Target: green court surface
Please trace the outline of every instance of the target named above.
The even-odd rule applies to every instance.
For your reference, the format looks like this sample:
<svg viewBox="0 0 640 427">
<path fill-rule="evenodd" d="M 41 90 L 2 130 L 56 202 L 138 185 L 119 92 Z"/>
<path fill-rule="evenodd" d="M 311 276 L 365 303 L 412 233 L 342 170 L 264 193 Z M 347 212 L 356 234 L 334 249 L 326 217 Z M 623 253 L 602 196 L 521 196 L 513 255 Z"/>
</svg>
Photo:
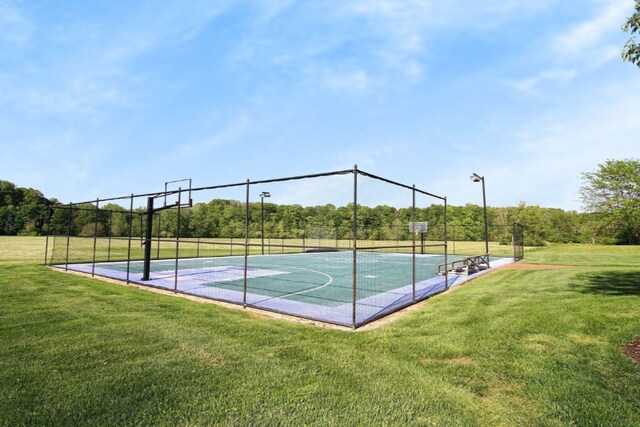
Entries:
<svg viewBox="0 0 640 427">
<path fill-rule="evenodd" d="M 445 278 L 437 275 L 438 265 L 444 263 L 444 256 L 415 254 L 415 269 L 412 254 L 375 251 L 359 251 L 354 259 L 353 251 L 327 252 L 248 256 L 246 263 L 246 295 L 245 290 L 245 256 L 159 260 L 151 261 L 150 281 L 142 281 L 143 265 L 142 261 L 68 265 L 69 269 L 108 277 L 210 298 L 251 305 L 280 312 L 344 324 L 351 324 L 354 310 L 357 318 L 365 320 L 369 317 L 394 308 L 414 299 L 414 291 L 421 297 L 443 291 L 447 286 Z M 354 262 L 356 267 L 354 280 Z"/>
</svg>

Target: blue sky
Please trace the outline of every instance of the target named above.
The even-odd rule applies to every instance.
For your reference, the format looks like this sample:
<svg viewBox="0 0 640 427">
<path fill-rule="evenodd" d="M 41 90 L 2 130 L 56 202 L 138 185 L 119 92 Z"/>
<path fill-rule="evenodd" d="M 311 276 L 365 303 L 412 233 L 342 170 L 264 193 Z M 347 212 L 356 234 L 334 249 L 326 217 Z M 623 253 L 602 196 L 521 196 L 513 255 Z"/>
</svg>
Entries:
<svg viewBox="0 0 640 427">
<path fill-rule="evenodd" d="M 156 2 L 0 0 L 0 177 L 66 202 L 157 190 L 168 180 L 191 177 L 198 186 L 351 168 L 356 163 L 365 170 L 448 196 L 450 204 L 481 203 L 480 187 L 468 181 L 471 171 L 486 176 L 488 205 L 511 206 L 521 202 L 579 210 L 580 173 L 594 170 L 604 159 L 640 158 L 640 69 L 620 60 L 620 51 L 628 37 L 619 27 L 633 11 L 633 0 L 444 1 L 392 0 L 293 1 L 288 0 Z"/>
</svg>

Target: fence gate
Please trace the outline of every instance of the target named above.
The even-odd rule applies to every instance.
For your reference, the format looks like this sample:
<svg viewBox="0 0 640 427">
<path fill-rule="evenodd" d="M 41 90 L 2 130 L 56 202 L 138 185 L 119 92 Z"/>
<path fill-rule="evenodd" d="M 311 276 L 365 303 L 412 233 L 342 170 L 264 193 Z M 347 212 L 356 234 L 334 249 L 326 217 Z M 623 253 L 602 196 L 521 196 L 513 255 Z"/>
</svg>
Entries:
<svg viewBox="0 0 640 427">
<path fill-rule="evenodd" d="M 513 234 L 514 259 L 518 260 L 524 258 L 524 226 L 518 223 L 514 223 Z"/>
</svg>

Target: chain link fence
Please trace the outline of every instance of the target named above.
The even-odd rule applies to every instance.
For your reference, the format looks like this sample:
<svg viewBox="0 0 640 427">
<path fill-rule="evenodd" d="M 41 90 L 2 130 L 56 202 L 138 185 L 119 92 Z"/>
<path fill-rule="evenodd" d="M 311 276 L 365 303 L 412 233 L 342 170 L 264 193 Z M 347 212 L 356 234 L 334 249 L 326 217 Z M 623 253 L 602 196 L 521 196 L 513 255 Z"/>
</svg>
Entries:
<svg viewBox="0 0 640 427">
<path fill-rule="evenodd" d="M 447 202 L 445 197 L 365 172 L 356 168 L 326 173 L 196 188 L 176 188 L 154 193 L 51 206 L 47 220 L 47 240 L 44 264 L 135 283 L 346 326 L 357 327 L 428 297 L 447 290 L 457 278 L 438 273 L 440 266 L 448 263 L 451 254 L 475 255 L 482 247 L 463 239 L 463 230 L 447 223 Z M 493 244 L 509 246 L 514 257 L 514 228 L 492 227 L 490 234 Z M 429 224 L 426 233 L 418 234 L 410 232 L 410 223 L 423 220 Z"/>
</svg>

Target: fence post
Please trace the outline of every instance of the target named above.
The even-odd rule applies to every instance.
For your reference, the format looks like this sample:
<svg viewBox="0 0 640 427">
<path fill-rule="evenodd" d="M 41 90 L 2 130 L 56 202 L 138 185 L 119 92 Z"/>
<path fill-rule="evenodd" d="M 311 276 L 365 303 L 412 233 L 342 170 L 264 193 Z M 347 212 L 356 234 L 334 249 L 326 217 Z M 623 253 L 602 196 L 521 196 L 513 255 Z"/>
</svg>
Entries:
<svg viewBox="0 0 640 427">
<path fill-rule="evenodd" d="M 447 290 L 449 286 L 448 279 L 448 239 L 447 216 L 447 212 L 448 206 L 447 202 L 447 198 L 445 195 L 444 200 L 444 250 L 445 272 L 445 290 Z M 455 239 L 454 241 L 454 248 L 455 246 Z"/>
<path fill-rule="evenodd" d="M 516 235 L 516 223 L 514 223 L 512 227 L 512 237 L 511 241 L 513 250 L 513 257 L 515 261 L 516 259 L 516 239 L 515 241 Z"/>
<path fill-rule="evenodd" d="M 96 257 L 97 237 L 98 219 L 99 203 L 99 199 L 100 198 L 96 199 L 95 220 L 94 225 L 93 246 L 92 267 L 92 278 L 95 274 L 95 263 Z"/>
<path fill-rule="evenodd" d="M 110 259 L 111 248 L 112 232 L 112 221 L 113 211 L 109 209 L 109 217 L 108 226 L 109 230 L 108 235 L 108 247 L 107 260 L 109 263 Z"/>
<path fill-rule="evenodd" d="M 68 225 L 67 236 L 66 246 L 65 265 L 65 271 L 68 271 L 69 255 L 70 237 L 71 233 L 72 223 L 72 205 L 73 204 L 69 203 Z"/>
<path fill-rule="evenodd" d="M 412 211 L 411 216 L 414 229 L 412 235 L 412 302 L 416 302 L 416 244 L 415 213 L 416 196 L 415 187 L 415 183 L 412 187 Z"/>
<path fill-rule="evenodd" d="M 249 203 L 250 181 L 251 180 L 247 179 L 246 188 L 245 214 L 245 243 L 244 264 L 244 268 L 243 295 L 243 307 L 247 307 L 247 280 L 248 262 L 249 240 Z"/>
<path fill-rule="evenodd" d="M 518 223 L 519 241 L 519 259 L 524 259 L 524 225 L 520 223 Z"/>
<path fill-rule="evenodd" d="M 157 235 L 157 242 L 156 255 L 156 259 L 160 259 L 160 255 L 161 235 L 161 214 L 159 211 L 158 215 L 158 219 L 157 228 L 158 228 Z M 180 194 L 179 197 L 180 199 Z"/>
<path fill-rule="evenodd" d="M 127 283 L 130 283 L 130 272 L 131 250 L 132 233 L 133 227 L 133 210 L 134 196 L 132 192 L 130 202 L 129 225 L 129 229 L 127 257 L 127 272 L 126 279 Z"/>
<path fill-rule="evenodd" d="M 48 265 L 48 253 L 49 239 L 51 224 L 51 205 L 48 205 L 47 212 L 47 218 L 46 222 L 47 228 L 45 245 L 44 266 Z"/>
<path fill-rule="evenodd" d="M 357 286 L 357 202 L 358 172 L 357 165 L 354 165 L 353 173 L 354 175 L 353 200 L 353 241 L 352 245 L 353 259 L 352 288 L 352 325 L 355 330 L 357 325 L 356 310 Z"/>
<path fill-rule="evenodd" d="M 179 242 L 180 236 L 181 214 L 181 187 L 179 187 L 178 192 L 177 220 L 176 241 L 176 250 L 175 255 L 176 259 L 175 263 L 174 286 L 174 292 L 177 292 L 178 280 L 179 255 Z"/>
</svg>

